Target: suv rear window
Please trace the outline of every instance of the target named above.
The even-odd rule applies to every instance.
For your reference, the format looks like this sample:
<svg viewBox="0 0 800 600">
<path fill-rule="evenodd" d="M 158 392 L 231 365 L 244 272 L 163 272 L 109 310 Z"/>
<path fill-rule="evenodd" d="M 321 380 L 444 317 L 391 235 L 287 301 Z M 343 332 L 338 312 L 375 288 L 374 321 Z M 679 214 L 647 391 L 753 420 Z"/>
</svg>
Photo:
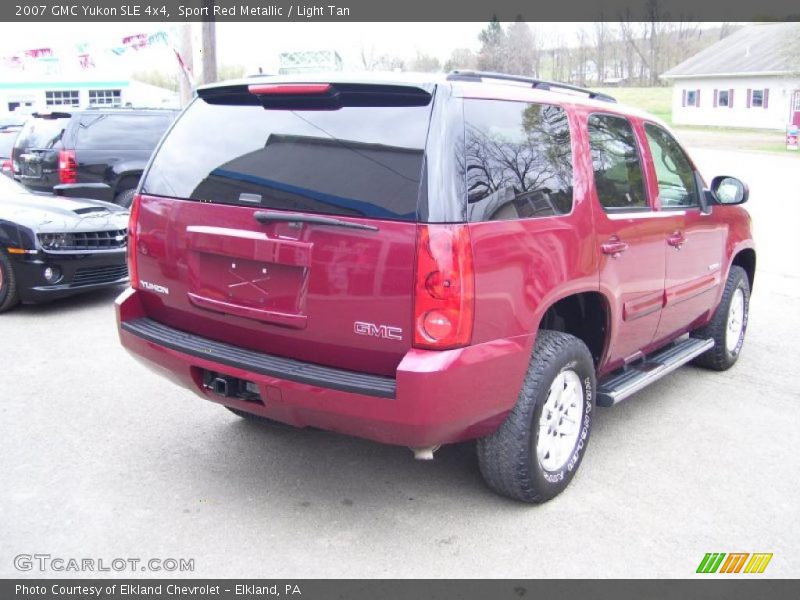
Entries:
<svg viewBox="0 0 800 600">
<path fill-rule="evenodd" d="M 126 149 L 152 151 L 173 119 L 171 114 L 154 115 L 116 114 L 117 115 L 85 113 L 81 117 L 77 137 L 76 146 L 80 148 L 85 147 L 99 147 L 113 149 Z"/>
<path fill-rule="evenodd" d="M 20 132 L 19 136 L 15 144 L 15 148 L 30 149 L 49 149 L 61 147 L 63 133 L 69 122 L 70 118 L 69 116 L 55 118 L 47 117 L 38 117 L 32 118 L 28 121 Z"/>
<path fill-rule="evenodd" d="M 464 103 L 467 195 L 469 221 L 503 220 L 568 214 L 572 210 L 573 183 L 572 156 L 568 118 L 563 108 L 550 105 L 509 101 L 466 99 Z"/>
<path fill-rule="evenodd" d="M 424 152 L 431 106 L 346 106 L 333 110 L 266 109 L 259 105 L 209 103 L 198 97 L 179 119 L 159 149 L 143 184 L 143 192 L 152 195 L 305 212 L 415 221 L 423 167 Z"/>
</svg>

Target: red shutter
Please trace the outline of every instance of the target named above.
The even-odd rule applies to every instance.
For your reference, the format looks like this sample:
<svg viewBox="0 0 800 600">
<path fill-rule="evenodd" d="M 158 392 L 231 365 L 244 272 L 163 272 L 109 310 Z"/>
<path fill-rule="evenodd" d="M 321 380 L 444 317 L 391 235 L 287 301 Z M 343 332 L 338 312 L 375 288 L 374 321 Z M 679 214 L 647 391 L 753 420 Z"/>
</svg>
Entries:
<svg viewBox="0 0 800 600">
<path fill-rule="evenodd" d="M 686 106 L 687 90 L 685 89 L 683 89 L 682 94 L 682 106 L 684 107 Z"/>
<path fill-rule="evenodd" d="M 718 106 L 718 90 L 714 88 L 713 106 L 716 107 Z"/>
<path fill-rule="evenodd" d="M 747 91 L 747 98 L 746 107 L 749 108 L 751 107 L 752 99 L 752 89 L 748 88 Z"/>
<path fill-rule="evenodd" d="M 700 91 L 698 88 L 696 91 L 696 101 L 695 106 L 698 107 L 700 106 Z"/>
<path fill-rule="evenodd" d="M 768 108 L 769 94 L 769 89 L 765 88 L 763 92 L 763 108 L 766 109 Z"/>
<path fill-rule="evenodd" d="M 729 93 L 728 106 L 729 108 L 733 108 L 734 96 L 734 89 L 729 89 Z"/>
</svg>

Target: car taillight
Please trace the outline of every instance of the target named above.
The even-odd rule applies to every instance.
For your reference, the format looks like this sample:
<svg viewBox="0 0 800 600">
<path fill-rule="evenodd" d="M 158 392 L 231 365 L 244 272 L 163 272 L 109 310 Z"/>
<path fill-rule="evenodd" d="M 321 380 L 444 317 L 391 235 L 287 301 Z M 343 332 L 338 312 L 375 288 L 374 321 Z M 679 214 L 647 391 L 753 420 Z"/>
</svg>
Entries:
<svg viewBox="0 0 800 600">
<path fill-rule="evenodd" d="M 58 164 L 59 172 L 59 179 L 60 183 L 65 184 L 77 183 L 77 164 L 74 150 L 61 150 L 59 153 L 59 160 Z"/>
<path fill-rule="evenodd" d="M 139 288 L 138 266 L 137 259 L 137 245 L 138 233 L 137 229 L 141 200 L 141 195 L 135 195 L 130 208 L 130 214 L 128 228 L 127 251 L 127 256 L 130 285 L 134 288 Z"/>
<path fill-rule="evenodd" d="M 3 160 L 1 165 L 0 166 L 0 170 L 4 172 L 10 172 L 12 169 L 12 163 L 10 159 L 6 159 L 8 160 Z"/>
<path fill-rule="evenodd" d="M 431 225 L 418 225 L 416 259 L 414 309 L 414 346 L 419 348 L 436 349 L 446 349 L 467 345 L 471 342 L 474 313 L 474 271 L 469 231 L 466 225 Z"/>
</svg>

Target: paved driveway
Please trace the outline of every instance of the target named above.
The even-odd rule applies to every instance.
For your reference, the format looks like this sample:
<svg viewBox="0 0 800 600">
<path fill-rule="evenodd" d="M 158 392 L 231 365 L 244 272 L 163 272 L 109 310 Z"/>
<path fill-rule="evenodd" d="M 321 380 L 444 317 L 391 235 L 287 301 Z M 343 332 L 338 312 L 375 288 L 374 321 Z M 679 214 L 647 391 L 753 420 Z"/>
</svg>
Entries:
<svg viewBox="0 0 800 600">
<path fill-rule="evenodd" d="M 566 493 L 542 507 L 527 507 L 495 496 L 481 483 L 471 443 L 443 448 L 432 463 L 414 462 L 409 451 L 322 432 L 267 429 L 244 422 L 218 406 L 198 400 L 146 370 L 121 350 L 115 336 L 111 292 L 44 307 L 23 307 L 0 319 L 0 576 L 16 576 L 11 559 L 19 553 L 44 553 L 67 558 L 194 558 L 196 576 L 331 577 L 690 577 L 706 552 L 774 552 L 767 576 L 796 576 L 800 568 L 800 461 L 796 445 L 800 426 L 800 202 L 800 157 L 702 151 L 695 154 L 705 174 L 732 173 L 749 181 L 760 254 L 748 336 L 739 365 L 727 373 L 712 373 L 687 366 L 615 408 L 600 410 L 585 463 Z"/>
</svg>

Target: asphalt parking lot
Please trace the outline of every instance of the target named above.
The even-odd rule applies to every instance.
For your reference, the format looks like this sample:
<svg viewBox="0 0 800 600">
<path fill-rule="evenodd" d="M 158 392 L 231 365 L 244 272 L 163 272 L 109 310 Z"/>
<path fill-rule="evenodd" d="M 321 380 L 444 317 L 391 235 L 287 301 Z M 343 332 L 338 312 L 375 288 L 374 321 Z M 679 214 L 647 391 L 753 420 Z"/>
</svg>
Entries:
<svg viewBox="0 0 800 600">
<path fill-rule="evenodd" d="M 774 552 L 765 576 L 788 577 L 800 573 L 800 459 L 794 443 L 800 430 L 800 387 L 796 380 L 800 358 L 800 156 L 700 150 L 693 153 L 707 177 L 729 173 L 749 182 L 759 261 L 747 340 L 739 363 L 728 373 L 714 373 L 687 366 L 616 407 L 600 410 L 584 465 L 566 492 L 540 508 L 522 505 L 494 496 L 480 480 L 472 443 L 442 448 L 433 462 L 414 462 L 411 452 L 325 432 L 257 427 L 164 381 L 132 360 L 117 343 L 112 291 L 40 307 L 21 307 L 0 319 L 0 577 L 19 576 L 12 558 L 21 553 L 113 559 L 118 557 L 195 558 L 195 577 L 332 577 L 689 577 L 706 552 Z M 80 573 L 29 573 L 36 576 L 74 576 Z"/>
</svg>

